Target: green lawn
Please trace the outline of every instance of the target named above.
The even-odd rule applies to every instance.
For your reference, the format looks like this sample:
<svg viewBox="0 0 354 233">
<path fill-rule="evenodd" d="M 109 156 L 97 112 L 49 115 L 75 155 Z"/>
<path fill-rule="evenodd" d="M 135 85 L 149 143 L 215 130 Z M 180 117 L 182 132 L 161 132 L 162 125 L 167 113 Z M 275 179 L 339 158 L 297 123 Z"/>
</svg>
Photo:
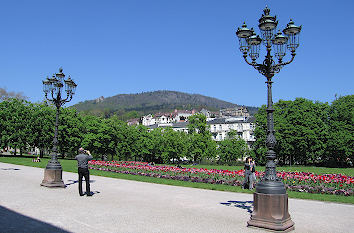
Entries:
<svg viewBox="0 0 354 233">
<path fill-rule="evenodd" d="M 236 186 L 232 186 L 213 184 L 197 183 L 182 181 L 170 180 L 150 177 L 130 175 L 96 170 L 91 170 L 89 174 L 100 176 L 108 177 L 154 183 L 169 185 L 189 187 L 213 190 L 234 192 L 247 193 L 253 193 L 252 191 L 244 190 L 240 187 Z M 333 202 L 349 203 L 354 204 L 354 196 L 347 197 L 343 196 L 319 194 L 315 194 L 295 192 L 288 192 L 288 196 L 292 198 L 308 199 Z M 318 174 L 329 173 L 340 173 L 350 175 L 354 174 L 354 168 L 333 168 L 311 167 L 281 167 L 277 170 L 292 171 L 300 171 L 313 172 Z M 0 157 L 0 162 L 22 165 L 45 168 L 49 159 L 43 159 L 38 163 L 34 163 L 31 158 L 24 158 Z M 77 172 L 77 164 L 75 160 L 66 160 L 61 159 L 60 162 L 64 171 L 73 172 Z M 202 165 L 192 166 L 195 167 L 201 167 L 211 169 L 211 168 L 220 169 L 227 169 L 232 170 L 241 169 L 241 167 Z M 262 170 L 265 167 L 258 167 L 258 170 Z"/>
</svg>

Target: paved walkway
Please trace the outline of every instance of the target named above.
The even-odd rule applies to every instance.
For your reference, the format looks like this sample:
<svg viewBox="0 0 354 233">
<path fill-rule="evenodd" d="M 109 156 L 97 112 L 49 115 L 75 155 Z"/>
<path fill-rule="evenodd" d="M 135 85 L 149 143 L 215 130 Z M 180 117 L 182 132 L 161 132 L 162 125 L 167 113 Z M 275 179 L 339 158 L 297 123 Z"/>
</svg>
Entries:
<svg viewBox="0 0 354 233">
<path fill-rule="evenodd" d="M 246 223 L 250 216 L 252 195 L 248 194 L 233 193 L 154 184 L 95 176 L 91 176 L 91 189 L 95 194 L 91 197 L 79 197 L 77 187 L 77 174 L 66 172 L 62 173 L 64 181 L 68 186 L 64 189 L 51 189 L 40 186 L 43 176 L 43 169 L 9 164 L 0 163 L 0 232 L 82 232 L 86 233 L 93 232 L 156 233 L 184 232 L 190 233 L 245 232 L 266 232 L 259 229 L 246 228 Z M 354 232 L 354 205 L 328 203 L 293 199 L 289 199 L 289 211 L 295 224 L 295 232 L 326 232 L 330 233 L 341 232 Z"/>
</svg>

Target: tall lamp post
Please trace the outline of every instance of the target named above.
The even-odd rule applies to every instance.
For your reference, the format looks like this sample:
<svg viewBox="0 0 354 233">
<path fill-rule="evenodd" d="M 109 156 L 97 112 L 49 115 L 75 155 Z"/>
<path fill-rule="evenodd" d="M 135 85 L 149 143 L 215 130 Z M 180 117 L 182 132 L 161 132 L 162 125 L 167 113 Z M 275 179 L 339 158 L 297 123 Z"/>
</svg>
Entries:
<svg viewBox="0 0 354 233">
<path fill-rule="evenodd" d="M 40 186 L 51 187 L 66 187 L 62 179 L 62 168 L 60 163 L 57 158 L 58 152 L 58 131 L 59 117 L 60 107 L 71 100 L 75 92 L 77 85 L 71 78 L 70 75 L 65 81 L 65 75 L 62 68 L 60 68 L 59 73 L 53 74 L 53 76 L 43 81 L 43 90 L 45 94 L 45 98 L 56 106 L 56 110 L 55 132 L 54 134 L 52 151 L 50 155 L 51 159 L 48 163 L 45 169 L 44 174 L 44 178 Z M 62 95 L 63 91 L 67 92 L 62 96 Z"/>
<path fill-rule="evenodd" d="M 288 212 L 288 196 L 284 184 L 276 175 L 276 166 L 275 162 L 276 154 L 274 150 L 276 142 L 273 118 L 274 109 L 272 99 L 272 77 L 282 69 L 286 65 L 290 64 L 294 59 L 296 54 L 295 52 L 299 45 L 299 35 L 301 30 L 301 26 L 295 26 L 292 20 L 288 23 L 285 29 L 276 33 L 276 29 L 278 22 L 275 16 L 269 16 L 270 10 L 266 7 L 262 16 L 259 20 L 259 28 L 261 33 L 261 37 L 255 34 L 254 29 L 248 29 L 245 23 L 237 30 L 236 34 L 239 39 L 240 50 L 246 63 L 252 66 L 266 77 L 267 90 L 267 132 L 266 145 L 268 149 L 266 156 L 267 160 L 265 174 L 256 186 L 256 191 L 254 194 L 254 210 L 250 220 L 248 222 L 248 226 L 260 227 L 278 231 L 290 230 L 294 228 L 294 224 Z M 266 56 L 262 63 L 255 62 L 259 56 L 260 46 L 262 43 L 266 48 Z M 286 47 L 291 53 L 291 59 L 285 63 L 283 59 L 286 54 Z M 277 58 L 277 62 L 273 58 L 272 54 Z"/>
</svg>

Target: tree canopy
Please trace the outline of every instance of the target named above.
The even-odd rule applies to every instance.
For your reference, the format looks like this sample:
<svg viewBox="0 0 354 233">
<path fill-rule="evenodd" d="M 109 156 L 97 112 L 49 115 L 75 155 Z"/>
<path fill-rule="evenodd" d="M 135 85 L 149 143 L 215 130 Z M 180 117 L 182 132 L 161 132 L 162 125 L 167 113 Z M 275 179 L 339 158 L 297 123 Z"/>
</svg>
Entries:
<svg viewBox="0 0 354 233">
<path fill-rule="evenodd" d="M 171 128 L 159 128 L 152 130 L 140 125 L 129 126 L 126 122 L 120 120 L 118 116 L 107 118 L 83 114 L 72 108 L 62 108 L 60 112 L 58 141 L 59 141 L 59 154 L 64 157 L 74 157 L 81 146 L 91 151 L 95 159 L 109 158 L 111 160 L 131 160 L 161 163 L 177 163 L 186 159 L 195 163 L 206 162 L 224 164 L 233 164 L 247 156 L 255 156 L 259 164 L 265 163 L 265 154 L 267 150 L 265 143 L 267 127 L 266 106 L 262 106 L 256 115 L 256 127 L 254 132 L 256 139 L 251 148 L 240 138 L 235 131 L 231 131 L 224 141 L 217 142 L 213 140 L 204 115 L 196 114 L 189 117 L 188 133 L 175 131 Z M 281 100 L 274 104 L 275 135 L 278 143 L 275 149 L 278 163 L 288 165 L 308 165 L 345 166 L 353 162 L 354 102 L 354 95 L 347 95 L 334 100 L 332 104 L 316 102 L 302 98 L 298 98 L 293 101 L 287 101 Z M 55 113 L 56 109 L 46 103 L 32 103 L 21 99 L 11 98 L 0 102 L 0 146 L 4 148 L 8 147 L 19 149 L 21 153 L 31 147 L 36 147 L 40 149 L 42 155 L 51 150 L 54 131 Z"/>
</svg>

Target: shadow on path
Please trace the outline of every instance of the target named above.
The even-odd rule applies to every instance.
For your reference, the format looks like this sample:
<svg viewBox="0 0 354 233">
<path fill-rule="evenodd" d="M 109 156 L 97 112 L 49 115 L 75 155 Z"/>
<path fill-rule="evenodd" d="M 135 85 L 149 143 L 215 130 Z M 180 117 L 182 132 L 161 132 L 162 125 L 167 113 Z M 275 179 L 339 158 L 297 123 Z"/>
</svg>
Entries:
<svg viewBox="0 0 354 233">
<path fill-rule="evenodd" d="M 1 168 L 1 170 L 20 170 L 22 169 L 14 168 Z"/>
<path fill-rule="evenodd" d="M 92 191 L 90 192 L 91 196 L 101 193 L 98 191 Z M 87 192 L 85 192 L 84 195 L 87 195 Z"/>
<path fill-rule="evenodd" d="M 13 211 L 4 207 L 0 206 L 0 225 L 1 227 L 0 232 L 3 233 L 40 233 L 49 233 L 47 232 L 54 233 L 71 233 L 67 231 L 52 225 L 30 217 L 25 216 L 19 213 Z"/>
<path fill-rule="evenodd" d="M 226 206 L 228 206 L 235 207 L 247 210 L 248 213 L 252 213 L 253 201 L 227 201 L 229 202 L 225 202 L 219 203 Z"/>
<path fill-rule="evenodd" d="M 64 184 L 68 186 L 71 185 L 78 183 L 78 180 L 66 180 L 71 183 L 69 183 Z M 94 183 L 96 181 L 94 180 L 90 180 L 90 183 Z M 83 178 L 83 185 L 85 181 Z"/>
</svg>

